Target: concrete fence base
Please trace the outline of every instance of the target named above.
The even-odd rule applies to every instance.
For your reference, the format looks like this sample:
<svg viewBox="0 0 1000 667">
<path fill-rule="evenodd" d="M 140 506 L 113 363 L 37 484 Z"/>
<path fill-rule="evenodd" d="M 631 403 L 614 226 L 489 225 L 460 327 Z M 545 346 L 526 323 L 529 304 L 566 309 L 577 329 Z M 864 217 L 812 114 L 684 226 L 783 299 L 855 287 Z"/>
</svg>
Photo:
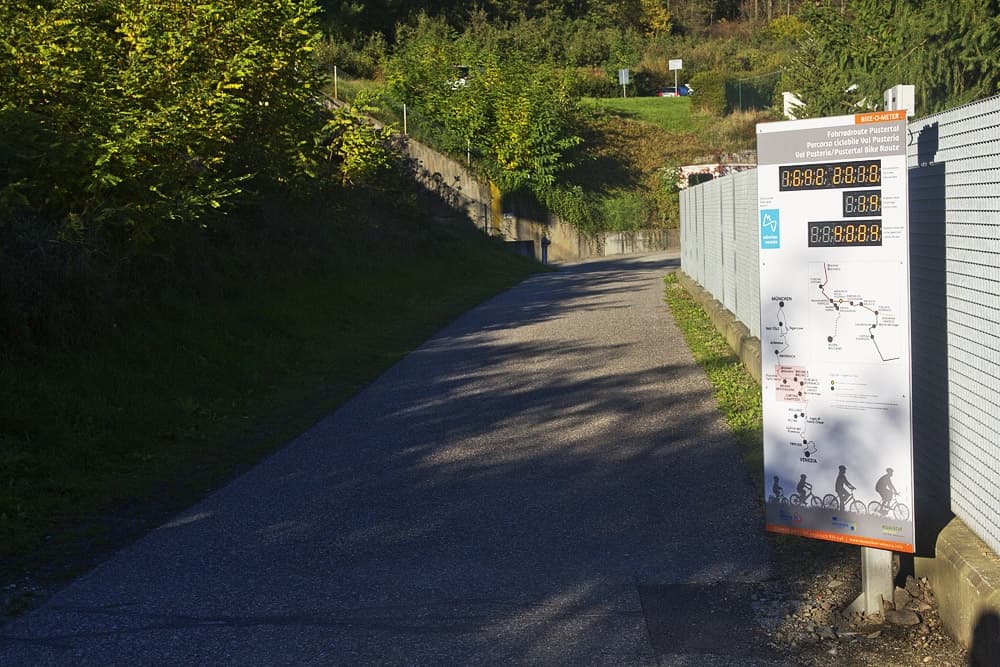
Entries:
<svg viewBox="0 0 1000 667">
<path fill-rule="evenodd" d="M 685 273 L 677 270 L 678 282 L 706 311 L 715 327 L 725 338 L 730 346 L 738 355 L 748 371 L 758 384 L 761 382 L 761 354 L 760 341 L 752 335 L 749 329 L 707 291 Z"/>
<path fill-rule="evenodd" d="M 915 558 L 915 571 L 918 576 L 926 577 L 930 582 L 937 601 L 942 622 L 946 629 L 970 650 L 972 665 L 1000 665 L 1000 558 L 967 527 L 955 517 L 938 535 L 934 558 Z"/>
</svg>

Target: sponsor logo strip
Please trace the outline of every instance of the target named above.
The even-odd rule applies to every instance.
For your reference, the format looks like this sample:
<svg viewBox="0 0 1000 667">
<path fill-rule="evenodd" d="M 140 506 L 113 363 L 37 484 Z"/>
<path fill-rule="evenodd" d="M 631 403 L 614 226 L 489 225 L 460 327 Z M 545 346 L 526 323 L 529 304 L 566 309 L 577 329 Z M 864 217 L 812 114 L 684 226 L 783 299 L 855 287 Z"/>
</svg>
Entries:
<svg viewBox="0 0 1000 667">
<path fill-rule="evenodd" d="M 914 553 L 914 546 L 908 543 L 870 538 L 854 535 L 850 535 L 807 529 L 794 528 L 781 525 L 767 524 L 765 530 L 778 533 L 796 535 L 811 538 L 850 544 L 858 546 L 862 546 L 907 553 Z"/>
</svg>

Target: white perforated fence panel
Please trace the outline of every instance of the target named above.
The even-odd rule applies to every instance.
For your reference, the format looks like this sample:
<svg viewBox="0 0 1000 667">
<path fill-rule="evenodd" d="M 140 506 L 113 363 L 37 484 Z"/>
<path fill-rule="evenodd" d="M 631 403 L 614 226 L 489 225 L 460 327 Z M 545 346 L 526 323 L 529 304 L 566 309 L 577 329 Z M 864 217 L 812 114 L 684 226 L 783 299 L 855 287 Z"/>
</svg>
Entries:
<svg viewBox="0 0 1000 667">
<path fill-rule="evenodd" d="M 719 182 L 720 190 L 720 209 L 722 252 L 723 297 L 721 301 L 730 312 L 736 313 L 738 304 L 736 274 L 737 268 L 735 238 L 735 212 L 734 189 L 732 179 Z"/>
<path fill-rule="evenodd" d="M 721 180 L 714 180 L 702 185 L 704 195 L 703 208 L 706 224 L 704 225 L 705 281 L 701 284 L 720 301 L 724 301 L 724 270 L 723 231 L 721 222 Z"/>
<path fill-rule="evenodd" d="M 915 472 L 918 491 L 932 506 L 949 507 L 994 551 L 1000 554 L 1000 96 L 911 122 L 909 154 L 910 246 Z M 759 338 L 759 234 L 755 170 L 717 179 L 681 192 L 682 269 L 724 304 Z"/>
<path fill-rule="evenodd" d="M 703 283 L 700 258 L 701 246 L 698 234 L 698 226 L 702 219 L 697 210 L 697 200 L 700 192 L 696 189 L 689 189 L 681 192 L 679 205 L 680 217 L 681 268 L 688 275 L 699 283 Z"/>
<path fill-rule="evenodd" d="M 951 510 L 996 552 L 1000 553 L 1000 294 L 1000 96 L 912 122 L 910 126 L 911 144 L 909 154 L 910 179 L 912 299 L 914 306 L 914 382 L 928 383 L 924 408 L 936 417 L 924 420 L 937 438 L 948 443 L 948 460 L 937 460 L 929 447 L 927 464 L 949 472 Z M 914 399 L 921 394 L 915 385 Z"/>
<path fill-rule="evenodd" d="M 757 198 L 757 178 L 756 171 L 736 173 L 732 178 L 734 188 L 736 280 L 737 294 L 736 309 L 732 311 L 750 330 L 753 335 L 759 339 L 760 335 L 759 251 L 759 232 Z"/>
</svg>

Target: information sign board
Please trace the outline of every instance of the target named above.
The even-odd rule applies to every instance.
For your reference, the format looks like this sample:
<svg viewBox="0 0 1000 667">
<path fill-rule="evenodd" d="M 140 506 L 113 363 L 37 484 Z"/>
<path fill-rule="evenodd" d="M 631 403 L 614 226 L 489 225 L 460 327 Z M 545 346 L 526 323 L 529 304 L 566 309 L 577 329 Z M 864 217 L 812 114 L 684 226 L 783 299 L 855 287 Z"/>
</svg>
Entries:
<svg viewBox="0 0 1000 667">
<path fill-rule="evenodd" d="M 904 552 L 914 551 L 907 183 L 905 110 L 761 124 L 757 126 L 760 257 L 761 337 L 766 526 L 771 531 Z"/>
</svg>

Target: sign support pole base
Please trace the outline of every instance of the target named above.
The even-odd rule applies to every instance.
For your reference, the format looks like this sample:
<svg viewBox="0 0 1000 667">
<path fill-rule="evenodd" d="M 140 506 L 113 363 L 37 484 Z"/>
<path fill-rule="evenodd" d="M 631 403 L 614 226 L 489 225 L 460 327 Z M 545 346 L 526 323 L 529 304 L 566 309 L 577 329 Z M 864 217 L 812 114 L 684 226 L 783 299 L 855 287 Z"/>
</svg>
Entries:
<svg viewBox="0 0 1000 667">
<path fill-rule="evenodd" d="M 892 601 L 894 589 L 892 570 L 892 558 L 893 552 L 869 547 L 861 547 L 862 581 L 862 593 L 846 608 L 845 612 L 850 613 L 858 612 L 867 615 L 879 614 L 883 613 L 883 600 Z"/>
</svg>

